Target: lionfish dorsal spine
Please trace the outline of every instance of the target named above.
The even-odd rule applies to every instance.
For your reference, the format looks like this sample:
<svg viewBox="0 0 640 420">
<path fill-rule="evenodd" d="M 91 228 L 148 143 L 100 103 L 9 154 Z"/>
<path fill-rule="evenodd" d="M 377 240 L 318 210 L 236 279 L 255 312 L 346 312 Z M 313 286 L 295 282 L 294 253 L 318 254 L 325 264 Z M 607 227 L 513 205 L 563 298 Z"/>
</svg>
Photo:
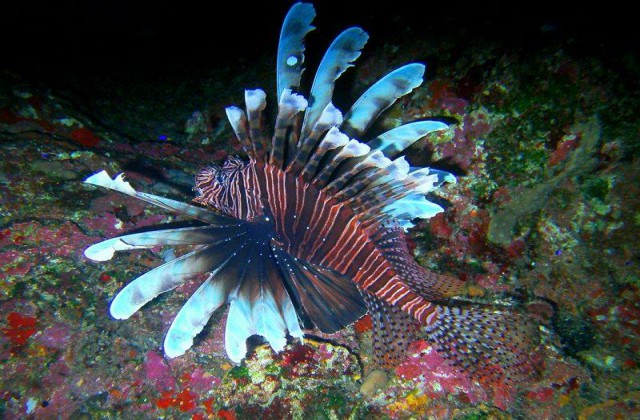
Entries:
<svg viewBox="0 0 640 420">
<path fill-rule="evenodd" d="M 277 97 L 281 98 L 286 88 L 294 91 L 299 88 L 303 71 L 305 58 L 304 53 L 305 48 L 304 39 L 309 32 L 315 29 L 311 24 L 315 17 L 315 11 L 312 5 L 308 3 L 296 3 L 291 7 L 284 20 L 279 40 L 277 58 L 277 67 L 276 71 L 277 81 Z"/>
<path fill-rule="evenodd" d="M 327 50 L 320 63 L 311 88 L 310 96 L 313 100 L 305 115 L 302 125 L 301 132 L 301 138 L 307 137 L 323 110 L 328 105 L 332 98 L 335 82 L 342 73 L 347 70 L 360 55 L 362 49 L 368 40 L 368 35 L 365 31 L 358 27 L 351 27 L 339 34 L 331 44 Z"/>
<path fill-rule="evenodd" d="M 232 128 L 236 137 L 240 143 L 243 149 L 250 159 L 255 159 L 255 154 L 249 132 L 247 118 L 245 111 L 236 106 L 230 106 L 225 108 L 226 114 Z"/>
<path fill-rule="evenodd" d="M 364 92 L 347 113 L 340 128 L 343 132 L 352 137 L 357 137 L 362 135 L 382 112 L 390 106 L 398 99 L 403 96 L 408 94 L 422 84 L 425 70 L 425 65 L 420 63 L 412 63 L 401 67 L 391 72 L 382 78 Z"/>
<path fill-rule="evenodd" d="M 322 135 L 326 133 L 330 128 L 338 126 L 342 121 L 342 113 L 330 101 L 324 109 L 315 123 L 312 129 L 307 136 L 301 137 L 293 160 L 287 168 L 287 172 L 289 172 L 296 176 L 301 174 L 300 172 L 309 158 L 309 155 Z"/>
<path fill-rule="evenodd" d="M 291 136 L 290 128 L 294 123 L 294 119 L 299 113 L 304 111 L 308 105 L 308 101 L 301 95 L 292 93 L 292 90 L 287 88 L 282 91 L 278 106 L 278 112 L 275 123 L 270 156 L 269 160 L 269 164 L 278 168 L 282 169 L 285 162 L 285 154 L 286 150 L 293 150 L 294 146 L 293 144 L 288 145 L 287 141 L 287 136 Z"/>
<path fill-rule="evenodd" d="M 348 159 L 363 156 L 370 152 L 370 147 L 354 139 L 350 139 L 347 143 L 337 149 L 337 151 L 331 158 L 318 172 L 312 181 L 315 186 L 321 189 L 325 188 L 331 179 L 339 165 Z"/>
<path fill-rule="evenodd" d="M 320 165 L 321 160 L 331 151 L 344 146 L 349 142 L 349 137 L 342 133 L 338 128 L 334 126 L 327 131 L 322 140 L 312 154 L 303 168 L 301 176 L 306 182 L 310 182 L 316 174 Z"/>
<path fill-rule="evenodd" d="M 268 144 L 266 138 L 263 133 L 262 114 L 266 106 L 266 93 L 260 89 L 247 89 L 245 92 L 245 100 L 249 129 L 249 133 L 256 161 L 263 162 L 268 151 Z"/>
</svg>

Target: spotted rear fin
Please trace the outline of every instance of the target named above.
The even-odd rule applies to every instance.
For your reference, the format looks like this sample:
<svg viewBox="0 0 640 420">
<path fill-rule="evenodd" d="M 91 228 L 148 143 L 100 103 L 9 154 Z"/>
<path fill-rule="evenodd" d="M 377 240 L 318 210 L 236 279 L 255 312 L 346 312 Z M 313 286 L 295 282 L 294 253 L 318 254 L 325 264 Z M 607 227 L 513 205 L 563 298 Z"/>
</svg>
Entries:
<svg viewBox="0 0 640 420">
<path fill-rule="evenodd" d="M 430 341 L 434 343 L 438 352 L 452 365 L 484 384 L 503 385 L 511 385 L 527 381 L 537 374 L 538 368 L 537 363 L 538 359 L 537 352 L 539 336 L 536 325 L 523 315 L 507 308 L 481 307 L 475 306 L 437 306 L 437 316 L 432 324 L 423 328 Z"/>
<path fill-rule="evenodd" d="M 420 326 L 414 318 L 403 312 L 397 307 L 389 304 L 379 299 L 370 293 L 363 291 L 362 293 L 372 320 L 372 333 L 375 361 L 380 366 L 384 368 L 393 368 L 402 362 L 406 356 L 406 352 L 410 344 L 419 338 Z"/>
</svg>

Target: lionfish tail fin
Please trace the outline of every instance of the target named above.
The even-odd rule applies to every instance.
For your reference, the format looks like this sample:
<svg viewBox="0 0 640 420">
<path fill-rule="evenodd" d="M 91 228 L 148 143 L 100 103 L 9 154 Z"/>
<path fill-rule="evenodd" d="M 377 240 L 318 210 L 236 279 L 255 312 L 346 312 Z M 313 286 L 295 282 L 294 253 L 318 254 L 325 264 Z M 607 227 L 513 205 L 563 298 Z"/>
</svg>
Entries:
<svg viewBox="0 0 640 420">
<path fill-rule="evenodd" d="M 437 351 L 453 366 L 467 373 L 474 379 L 486 384 L 501 384 L 514 385 L 528 380 L 537 373 L 537 351 L 539 339 L 536 325 L 523 315 L 509 310 L 472 306 L 438 306 L 437 318 L 424 329 L 430 341 L 434 343 Z"/>
</svg>

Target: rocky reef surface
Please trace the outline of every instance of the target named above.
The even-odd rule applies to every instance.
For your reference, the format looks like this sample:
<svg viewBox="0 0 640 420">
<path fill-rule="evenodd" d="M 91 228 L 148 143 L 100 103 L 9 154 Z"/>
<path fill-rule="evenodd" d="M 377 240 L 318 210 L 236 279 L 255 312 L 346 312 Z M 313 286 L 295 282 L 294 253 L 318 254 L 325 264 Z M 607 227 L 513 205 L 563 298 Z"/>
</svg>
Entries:
<svg viewBox="0 0 640 420">
<path fill-rule="evenodd" d="M 108 302 L 125 283 L 163 260 L 165 249 L 124 253 L 107 264 L 89 262 L 82 250 L 101 239 L 176 219 L 135 200 L 86 186 L 81 181 L 96 171 L 123 172 L 139 190 L 189 201 L 194 176 L 201 167 L 240 152 L 224 116 L 225 105 L 239 103 L 244 87 L 274 87 L 273 54 L 226 62 L 216 67 L 174 66 L 170 77 L 156 72 L 146 77 L 74 74 L 7 68 L 0 75 L 0 418 L 354 418 L 631 418 L 640 414 L 640 255 L 638 245 L 640 226 L 639 154 L 640 150 L 640 62 L 637 54 L 575 37 L 559 28 L 541 28 L 527 44 L 466 31 L 432 31 L 411 26 L 391 37 L 370 31 L 376 40 L 340 87 L 343 97 L 350 98 L 391 69 L 414 59 L 428 63 L 426 83 L 385 113 L 381 129 L 428 116 L 452 123 L 448 133 L 413 145 L 407 158 L 417 165 L 444 168 L 458 175 L 458 183 L 439 192 L 435 198 L 447 211 L 413 229 L 408 239 L 418 261 L 431 270 L 454 275 L 467 281 L 467 300 L 525 305 L 541 324 L 543 353 L 541 376 L 517 389 L 488 389 L 449 367 L 425 341 L 413 343 L 407 359 L 393 371 L 381 372 L 372 363 L 370 323 L 366 317 L 333 337 L 313 332 L 303 343 L 292 341 L 279 355 L 257 342 L 252 355 L 236 367 L 226 359 L 221 321 L 225 311 L 217 312 L 190 352 L 176 359 L 164 359 L 160 344 L 172 318 L 197 283 L 197 279 L 154 301 L 126 322 L 109 318 Z M 73 60 L 63 50 L 59 60 Z M 277 34 L 278 18 L 270 28 Z"/>
</svg>

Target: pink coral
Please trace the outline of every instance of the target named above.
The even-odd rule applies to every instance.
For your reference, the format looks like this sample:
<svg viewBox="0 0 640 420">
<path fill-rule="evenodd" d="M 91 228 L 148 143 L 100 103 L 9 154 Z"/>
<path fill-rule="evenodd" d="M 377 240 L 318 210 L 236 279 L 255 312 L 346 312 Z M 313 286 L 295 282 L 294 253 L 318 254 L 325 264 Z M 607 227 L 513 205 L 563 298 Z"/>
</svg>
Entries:
<svg viewBox="0 0 640 420">
<path fill-rule="evenodd" d="M 175 380 L 171 373 L 169 366 L 166 363 L 163 357 L 156 352 L 152 351 L 148 351 L 146 354 L 146 360 L 144 364 L 144 369 L 147 381 L 153 384 L 158 389 L 171 389 L 175 387 Z"/>
</svg>

